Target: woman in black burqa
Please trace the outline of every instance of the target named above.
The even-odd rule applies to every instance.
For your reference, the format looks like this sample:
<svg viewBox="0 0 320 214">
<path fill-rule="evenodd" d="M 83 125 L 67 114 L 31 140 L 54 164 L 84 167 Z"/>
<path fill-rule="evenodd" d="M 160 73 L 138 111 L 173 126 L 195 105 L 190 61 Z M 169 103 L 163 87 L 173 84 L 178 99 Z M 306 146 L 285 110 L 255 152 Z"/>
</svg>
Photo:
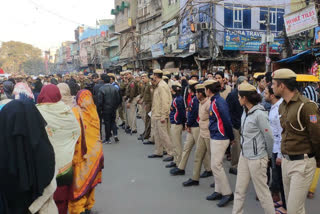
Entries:
<svg viewBox="0 0 320 214">
<path fill-rule="evenodd" d="M 17 100 L 13 100 L 4 106 L 0 112 L 0 191 L 6 202 L 8 214 L 22 214 L 29 213 L 28 208 L 39 196 L 41 196 L 44 190 L 50 183 L 53 178 L 55 170 L 55 160 L 53 148 L 49 140 L 45 129 L 46 123 L 34 104 Z"/>
</svg>

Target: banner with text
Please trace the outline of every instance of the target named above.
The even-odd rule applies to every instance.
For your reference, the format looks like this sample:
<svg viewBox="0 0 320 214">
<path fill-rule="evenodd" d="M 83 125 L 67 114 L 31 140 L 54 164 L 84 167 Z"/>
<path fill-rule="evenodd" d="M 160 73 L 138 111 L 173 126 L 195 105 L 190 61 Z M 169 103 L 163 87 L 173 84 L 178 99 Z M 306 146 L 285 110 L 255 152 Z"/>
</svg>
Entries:
<svg viewBox="0 0 320 214">
<path fill-rule="evenodd" d="M 311 5 L 295 12 L 285 15 L 284 16 L 284 21 L 287 34 L 287 36 L 292 36 L 302 32 L 305 31 L 312 29 L 318 26 L 318 21 L 316 9 L 314 4 L 309 4 Z"/>
<path fill-rule="evenodd" d="M 241 30 L 234 30 L 230 31 L 228 30 L 224 32 L 224 50 L 233 50 L 265 52 L 265 48 L 262 44 L 261 40 L 263 35 L 265 34 L 265 31 L 261 31 Z M 283 39 L 279 39 L 275 38 L 277 37 L 279 33 L 277 32 L 273 32 L 274 42 L 270 44 L 271 50 L 271 52 L 279 52 L 281 45 L 284 42 Z"/>
</svg>

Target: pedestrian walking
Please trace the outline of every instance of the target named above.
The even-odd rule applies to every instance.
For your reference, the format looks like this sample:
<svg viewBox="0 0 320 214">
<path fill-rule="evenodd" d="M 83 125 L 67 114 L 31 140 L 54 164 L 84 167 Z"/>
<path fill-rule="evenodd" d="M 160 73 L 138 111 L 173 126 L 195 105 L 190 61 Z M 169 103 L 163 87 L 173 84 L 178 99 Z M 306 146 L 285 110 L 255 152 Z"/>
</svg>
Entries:
<svg viewBox="0 0 320 214">
<path fill-rule="evenodd" d="M 241 143 L 242 149 L 238 165 L 238 172 L 236 184 L 234 205 L 232 214 L 237 214 L 244 213 L 243 207 L 247 190 L 250 180 L 252 180 L 255 190 L 262 206 L 266 214 L 274 214 L 275 212 L 274 206 L 267 182 L 267 171 L 269 159 L 272 157 L 273 139 L 272 132 L 268 120 L 268 116 L 267 112 L 262 105 L 259 104 L 262 99 L 261 95 L 257 91 L 255 87 L 247 83 L 242 83 L 239 87 L 239 101 L 244 110 L 241 120 Z"/>
<path fill-rule="evenodd" d="M 105 84 L 99 89 L 98 100 L 98 106 L 99 112 L 102 112 L 104 124 L 105 124 L 105 140 L 102 142 L 105 143 L 110 144 L 111 131 L 114 126 L 116 118 L 116 111 L 118 107 L 120 104 L 120 96 L 119 92 L 114 86 L 110 84 L 110 77 L 106 74 L 102 74 L 101 77 Z M 118 140 L 117 136 L 115 136 L 115 141 L 117 142 Z"/>
<path fill-rule="evenodd" d="M 56 168 L 58 169 L 57 180 L 57 189 L 54 195 L 54 199 L 57 205 L 60 214 L 67 214 L 68 210 L 68 203 L 69 203 L 73 178 L 73 174 L 72 161 L 74 153 L 75 145 L 79 138 L 81 131 L 79 124 L 70 107 L 61 101 L 61 94 L 58 87 L 52 84 L 48 84 L 43 87 L 38 97 L 38 103 L 37 107 L 43 117 L 47 123 L 46 130 L 50 141 L 53 146 L 55 153 Z"/>
<path fill-rule="evenodd" d="M 0 188 L 1 195 L 5 197 L 0 203 L 0 213 L 30 213 L 28 212 L 44 214 L 45 213 L 59 214 L 55 203 L 53 200 L 53 195 L 56 189 L 55 167 L 58 163 L 55 164 L 55 155 L 53 147 L 50 142 L 45 129 L 47 123 L 33 103 L 16 100 L 12 100 L 4 106 L 0 112 L 0 129 L 2 133 L 0 136 Z M 5 208 L 7 212 L 1 212 L 1 204 Z"/>
<path fill-rule="evenodd" d="M 297 89 L 296 73 L 289 69 L 279 69 L 274 72 L 272 84 L 272 88 L 276 96 L 281 96 L 283 101 L 279 108 L 280 119 L 281 125 L 283 129 L 282 133 L 281 152 L 284 158 L 282 160 L 282 170 L 283 182 L 287 205 L 287 213 L 305 213 L 305 202 L 310 185 L 317 166 L 320 167 L 320 119 L 319 121 L 320 116 L 317 104 L 300 94 Z"/>
</svg>

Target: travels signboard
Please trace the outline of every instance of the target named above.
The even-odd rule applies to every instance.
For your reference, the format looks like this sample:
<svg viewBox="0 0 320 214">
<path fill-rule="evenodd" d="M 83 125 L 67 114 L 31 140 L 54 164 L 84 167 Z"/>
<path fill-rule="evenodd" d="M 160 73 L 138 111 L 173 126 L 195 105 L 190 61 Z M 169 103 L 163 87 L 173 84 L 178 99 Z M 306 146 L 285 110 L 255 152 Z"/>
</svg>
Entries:
<svg viewBox="0 0 320 214">
<path fill-rule="evenodd" d="M 318 21 L 316 9 L 314 4 L 310 4 L 309 6 L 292 13 L 285 15 L 284 16 L 284 20 L 286 31 L 288 36 L 292 36 L 300 33 L 314 28 L 318 26 Z"/>
<path fill-rule="evenodd" d="M 224 33 L 224 50 L 231 50 L 252 51 L 261 51 L 262 53 L 263 49 L 261 40 L 263 36 L 264 34 L 265 36 L 265 31 L 242 30 L 226 30 Z M 279 52 L 281 45 L 284 42 L 283 39 L 279 39 L 275 38 L 280 34 L 277 32 L 273 32 L 272 34 L 274 38 L 274 42 L 270 44 L 271 50 L 271 52 Z"/>
</svg>

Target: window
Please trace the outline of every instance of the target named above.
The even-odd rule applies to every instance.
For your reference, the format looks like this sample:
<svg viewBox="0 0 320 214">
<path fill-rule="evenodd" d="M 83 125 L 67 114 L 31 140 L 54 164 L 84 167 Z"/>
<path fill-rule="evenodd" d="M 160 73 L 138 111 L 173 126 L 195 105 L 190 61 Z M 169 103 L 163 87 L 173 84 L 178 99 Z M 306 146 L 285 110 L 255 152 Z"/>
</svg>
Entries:
<svg viewBox="0 0 320 214">
<path fill-rule="evenodd" d="M 246 7 L 242 5 L 234 4 L 225 4 L 224 15 L 224 26 L 228 28 L 245 29 L 251 29 L 251 9 Z"/>
<path fill-rule="evenodd" d="M 284 9 L 276 8 L 269 8 L 269 16 L 270 27 L 271 31 L 282 31 L 284 28 L 284 22 L 283 18 L 284 14 Z M 260 8 L 260 20 L 265 20 L 266 16 L 268 15 L 268 8 Z M 260 30 L 266 30 L 266 25 L 262 24 L 260 24 Z"/>
<path fill-rule="evenodd" d="M 178 2 L 178 0 L 168 0 L 168 4 L 169 6 L 174 4 Z"/>
</svg>

